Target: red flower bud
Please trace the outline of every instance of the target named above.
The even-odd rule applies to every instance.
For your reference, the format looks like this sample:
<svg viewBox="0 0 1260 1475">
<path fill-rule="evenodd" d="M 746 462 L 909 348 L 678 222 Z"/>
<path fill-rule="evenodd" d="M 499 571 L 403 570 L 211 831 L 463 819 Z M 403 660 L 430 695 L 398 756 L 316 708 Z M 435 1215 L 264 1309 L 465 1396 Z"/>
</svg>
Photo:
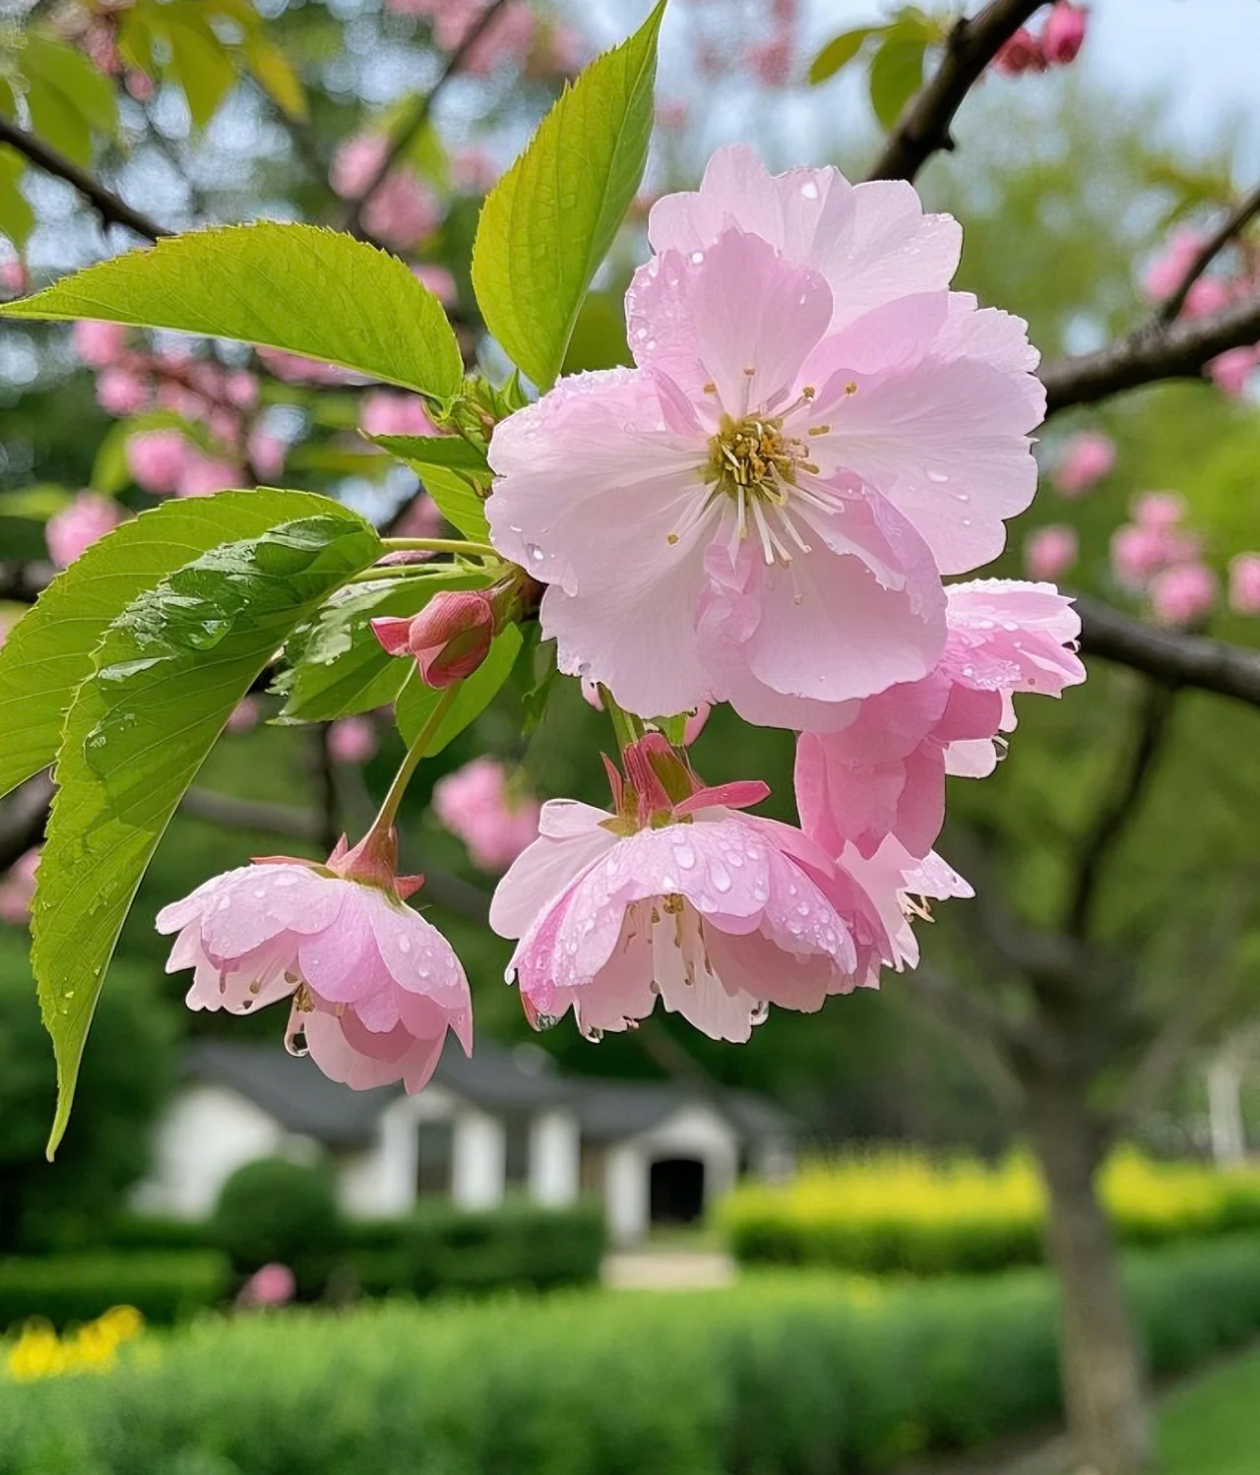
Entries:
<svg viewBox="0 0 1260 1475">
<path fill-rule="evenodd" d="M 1086 12 L 1067 0 L 1059 0 L 1048 17 L 1042 34 L 1041 45 L 1046 61 L 1052 65 L 1067 65 L 1077 57 L 1085 38 L 1087 19 Z"/>
<path fill-rule="evenodd" d="M 382 618 L 371 621 L 373 631 L 382 646 L 392 655 L 410 655 L 416 660 L 424 683 L 436 689 L 446 688 L 471 675 L 487 657 L 496 628 L 496 611 L 485 591 L 441 591 L 417 615 L 409 619 Z"/>
</svg>

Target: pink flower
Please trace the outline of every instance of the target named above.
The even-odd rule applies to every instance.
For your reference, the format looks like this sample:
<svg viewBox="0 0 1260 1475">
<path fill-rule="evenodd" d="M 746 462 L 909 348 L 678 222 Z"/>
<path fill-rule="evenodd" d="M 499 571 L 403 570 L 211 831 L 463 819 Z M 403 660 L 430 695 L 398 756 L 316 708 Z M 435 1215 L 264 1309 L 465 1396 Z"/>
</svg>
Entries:
<svg viewBox="0 0 1260 1475">
<path fill-rule="evenodd" d="M 480 194 L 488 192 L 498 179 L 500 171 L 492 157 L 483 149 L 473 144 L 456 151 L 451 162 L 452 180 L 458 188 Z"/>
<path fill-rule="evenodd" d="M 1233 296 L 1228 284 L 1217 276 L 1202 276 L 1192 284 L 1186 296 L 1183 311 L 1185 316 L 1192 317 L 1208 316 L 1220 311 L 1229 304 Z"/>
<path fill-rule="evenodd" d="M 231 463 L 190 448 L 187 458 L 176 488 L 177 496 L 184 498 L 207 496 L 219 491 L 240 486 L 243 479 L 241 469 Z"/>
<path fill-rule="evenodd" d="M 432 436 L 439 433 L 427 414 L 422 400 L 417 396 L 381 390 L 365 395 L 360 407 L 359 424 L 362 433 L 367 436 Z"/>
<path fill-rule="evenodd" d="M 0 877 L 0 921 L 15 927 L 25 926 L 28 920 L 36 886 L 36 877 L 40 860 L 40 849 L 36 847 L 26 852 Z"/>
<path fill-rule="evenodd" d="M 109 367 L 100 372 L 96 382 L 96 399 L 101 408 L 113 415 L 123 417 L 135 414 L 149 405 L 151 400 L 151 388 L 145 378 L 129 369 L 120 367 Z"/>
<path fill-rule="evenodd" d="M 1147 492 L 1135 497 L 1131 507 L 1131 514 L 1135 522 L 1145 528 L 1166 532 L 1173 529 L 1184 520 L 1187 509 L 1185 499 L 1177 492 Z"/>
<path fill-rule="evenodd" d="M 553 1023 L 572 1006 L 580 1030 L 590 1038 L 627 1028 L 651 1014 L 658 999 L 711 1038 L 745 1042 L 773 1005 L 812 1013 L 830 996 L 877 982 L 878 960 L 891 957 L 892 947 L 873 902 L 851 877 L 797 829 L 738 811 L 765 798 L 766 785 L 753 782 L 701 789 L 660 737 L 648 737 L 626 751 L 627 785 L 616 776 L 617 813 L 570 801 L 549 802 L 542 810 L 540 838 L 521 855 L 495 890 L 490 925 L 502 936 L 520 939 L 507 973 L 518 982 L 527 1016 L 537 1027 Z"/>
<path fill-rule="evenodd" d="M 242 1013 L 293 997 L 286 1042 L 291 1054 L 309 1054 L 326 1076 L 360 1090 L 403 1080 L 409 1093 L 419 1091 L 436 1068 L 449 1027 L 469 1054 L 472 1041 L 471 999 L 463 969 L 449 944 L 433 926 L 400 899 L 415 886 L 392 877 L 392 856 L 382 857 L 367 840 L 348 854 L 342 841 L 325 867 L 286 858 L 256 863 L 216 877 L 157 915 L 157 931 L 178 934 L 166 970 L 196 969 L 186 1001 L 190 1008 Z"/>
<path fill-rule="evenodd" d="M 1047 62 L 1040 40 L 1024 27 L 1020 27 L 998 50 L 992 64 L 995 70 L 1007 76 L 1017 76 L 1029 72 L 1042 72 L 1046 70 Z"/>
<path fill-rule="evenodd" d="M 536 799 L 512 786 L 503 765 L 484 755 L 439 780 L 433 788 L 433 810 L 445 827 L 463 841 L 475 866 L 495 875 L 506 869 L 538 836 L 539 805 Z"/>
<path fill-rule="evenodd" d="M 1006 537 L 1002 520 L 1027 506 L 1037 479 L 1027 437 L 1045 406 L 1022 323 L 945 290 L 959 255 L 958 225 L 947 217 L 925 216 L 908 184 L 851 185 L 835 170 L 798 170 L 771 178 L 751 151 L 732 147 L 714 155 L 699 193 L 666 197 L 653 208 L 649 232 L 659 254 L 638 272 L 627 298 L 629 337 L 639 367 L 576 375 L 496 427 L 489 456 L 498 478 L 487 510 L 496 547 L 548 586 L 540 609 L 544 634 L 557 640 L 560 669 L 602 681 L 625 708 L 650 715 L 690 710 L 703 701 L 729 700 L 750 721 L 784 726 L 837 725 L 843 702 L 928 673 L 946 635 L 940 572 L 960 572 L 997 555 Z"/>
<path fill-rule="evenodd" d="M 441 690 L 458 683 L 478 669 L 487 657 L 496 628 L 496 610 L 491 598 L 482 590 L 446 591 L 437 592 L 417 615 L 410 618 L 383 617 L 371 620 L 371 627 L 381 645 L 390 655 L 414 657 L 424 683 Z"/>
<path fill-rule="evenodd" d="M 1195 560 L 1200 550 L 1199 540 L 1191 535 L 1178 531 L 1174 523 L 1155 520 L 1122 525 L 1112 536 L 1110 552 L 1112 570 L 1118 582 L 1128 588 L 1138 590 L 1145 588 L 1152 576 L 1168 566 Z M 1171 499 L 1174 494 L 1151 494 Z M 1135 506 L 1140 509 L 1142 503 L 1140 499 Z"/>
<path fill-rule="evenodd" d="M 125 451 L 128 469 L 133 481 L 144 490 L 155 495 L 173 494 L 179 486 L 191 448 L 180 431 L 159 429 L 135 434 L 127 439 Z"/>
<path fill-rule="evenodd" d="M 0 288 L 10 295 L 25 292 L 30 284 L 29 274 L 23 262 L 16 259 L 8 259 L 0 264 Z"/>
<path fill-rule="evenodd" d="M 45 539 L 51 561 L 59 568 L 66 568 L 80 556 L 85 549 L 110 532 L 124 520 L 124 514 L 115 501 L 89 492 L 81 492 L 65 507 L 50 518 L 45 526 Z"/>
<path fill-rule="evenodd" d="M 1260 348 L 1252 346 L 1230 350 L 1214 359 L 1207 366 L 1208 372 L 1213 381 L 1222 392 L 1233 397 L 1240 397 L 1245 391 L 1249 381 L 1260 364 Z"/>
<path fill-rule="evenodd" d="M 394 535 L 407 538 L 433 538 L 441 536 L 444 521 L 441 512 L 430 496 L 419 491 L 411 500 L 394 527 Z"/>
<path fill-rule="evenodd" d="M 1053 524 L 1036 529 L 1027 536 L 1024 545 L 1024 566 L 1029 578 L 1040 581 L 1054 581 L 1061 577 L 1075 565 L 1078 555 L 1078 535 L 1073 527 L 1061 524 Z"/>
<path fill-rule="evenodd" d="M 1229 600 L 1231 609 L 1237 614 L 1252 615 L 1260 614 L 1260 552 L 1246 552 L 1236 556 L 1229 565 Z"/>
<path fill-rule="evenodd" d="M 933 850 L 920 859 L 912 856 L 898 840 L 888 835 L 868 859 L 854 845 L 846 845 L 839 858 L 840 864 L 875 903 L 892 946 L 888 963 L 899 971 L 917 966 L 920 958 L 918 941 L 913 929 L 912 918 L 932 919 L 927 899 L 966 898 L 974 896 L 974 888 Z"/>
<path fill-rule="evenodd" d="M 1203 245 L 1203 239 L 1197 231 L 1183 227 L 1176 231 L 1162 249 L 1149 263 L 1142 279 L 1143 290 L 1151 300 L 1162 300 L 1172 295 L 1181 284 Z"/>
<path fill-rule="evenodd" d="M 533 30 L 533 18 L 528 6 L 518 0 L 509 0 L 469 48 L 463 59 L 463 70 L 474 75 L 488 73 L 502 60 L 523 60 L 528 52 Z M 486 6 L 479 0 L 473 4 L 467 0 L 448 0 L 434 12 L 434 39 L 441 49 L 452 52 L 461 46 L 479 22 Z"/>
<path fill-rule="evenodd" d="M 330 182 L 336 194 L 346 199 L 357 199 L 374 177 L 388 155 L 390 141 L 382 133 L 349 138 L 340 143 L 335 153 L 330 171 Z"/>
<path fill-rule="evenodd" d="M 778 36 L 751 47 L 748 56 L 748 64 L 763 84 L 772 88 L 782 88 L 790 82 L 794 55 L 794 48 L 790 37 Z"/>
<path fill-rule="evenodd" d="M 362 716 L 353 716 L 334 722 L 329 729 L 329 752 L 334 761 L 342 764 L 359 766 L 370 760 L 378 752 L 379 742 L 375 727 L 369 718 Z"/>
<path fill-rule="evenodd" d="M 354 376 L 342 368 L 276 349 L 258 348 L 257 357 L 275 377 L 291 383 L 328 385 L 350 383 Z"/>
<path fill-rule="evenodd" d="M 111 322 L 88 320 L 80 320 L 73 324 L 71 341 L 75 352 L 82 362 L 92 368 L 105 369 L 115 364 L 124 356 L 129 330 L 126 326 Z"/>
<path fill-rule="evenodd" d="M 278 1263 L 269 1263 L 258 1270 L 248 1279 L 237 1296 L 237 1304 L 244 1307 L 278 1307 L 290 1304 L 297 1291 L 296 1279 L 293 1272 L 288 1266 Z"/>
<path fill-rule="evenodd" d="M 424 183 L 408 172 L 395 169 L 372 194 L 363 212 L 364 223 L 370 233 L 388 246 L 398 250 L 407 250 L 432 232 L 439 222 L 441 214 L 437 197 Z"/>
<path fill-rule="evenodd" d="M 981 777 L 993 772 L 999 757 L 999 735 L 1016 727 L 1013 693 L 1031 691 L 1058 697 L 1065 686 L 1085 680 L 1085 670 L 1072 648 L 1081 624 L 1068 599 L 1050 585 L 988 579 L 949 587 L 949 639 L 940 662 L 929 678 L 891 688 L 862 702 L 854 720 L 843 731 L 800 735 L 795 774 L 797 804 L 804 832 L 836 858 L 850 845 L 869 859 L 891 835 L 914 857 L 926 857 L 944 822 L 946 774 Z"/>
<path fill-rule="evenodd" d="M 289 447 L 285 440 L 262 429 L 256 429 L 250 434 L 247 444 L 247 454 L 249 462 L 259 477 L 266 479 L 277 477 L 283 470 Z"/>
<path fill-rule="evenodd" d="M 683 99 L 660 99 L 656 106 L 656 122 L 659 127 L 669 132 L 680 132 L 686 129 L 690 120 L 690 104 Z"/>
<path fill-rule="evenodd" d="M 450 307 L 456 302 L 458 295 L 457 287 L 453 274 L 443 265 L 432 263 L 421 263 L 412 268 L 414 276 L 445 306 Z"/>
<path fill-rule="evenodd" d="M 1191 625 L 1210 613 L 1218 594 L 1218 581 L 1214 572 L 1200 561 L 1176 564 L 1160 571 L 1151 578 L 1147 591 L 1153 615 L 1160 623 L 1172 625 Z"/>
<path fill-rule="evenodd" d="M 1047 19 L 1042 32 L 1041 47 L 1049 65 L 1069 65 L 1078 55 L 1085 38 L 1087 21 L 1087 12 L 1066 0 L 1058 0 Z"/>
<path fill-rule="evenodd" d="M 1098 432 L 1085 432 L 1075 436 L 1068 442 L 1052 474 L 1052 478 L 1058 490 L 1065 496 L 1077 497 L 1089 490 L 1100 480 L 1110 474 L 1116 463 L 1116 448 L 1110 437 Z"/>
<path fill-rule="evenodd" d="M 237 736 L 246 733 L 256 728 L 261 716 L 260 706 L 254 697 L 247 695 L 238 702 L 226 723 L 226 731 Z"/>
<path fill-rule="evenodd" d="M 238 409 L 251 410 L 256 407 L 259 397 L 259 384 L 255 375 L 245 370 L 234 370 L 226 373 L 222 378 L 221 393 L 231 405 Z"/>
</svg>

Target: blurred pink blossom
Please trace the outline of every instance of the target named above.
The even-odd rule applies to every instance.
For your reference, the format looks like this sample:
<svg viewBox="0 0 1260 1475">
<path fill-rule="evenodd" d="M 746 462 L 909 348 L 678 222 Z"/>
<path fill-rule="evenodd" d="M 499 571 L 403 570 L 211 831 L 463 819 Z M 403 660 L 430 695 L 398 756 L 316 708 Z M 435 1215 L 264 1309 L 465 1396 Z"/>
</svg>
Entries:
<svg viewBox="0 0 1260 1475">
<path fill-rule="evenodd" d="M 1193 557 L 1197 551 L 1197 541 L 1173 528 L 1139 523 L 1129 523 L 1118 528 L 1112 536 L 1110 550 L 1112 571 L 1118 582 L 1128 588 L 1138 590 L 1144 589 L 1155 574 L 1171 565 Z"/>
<path fill-rule="evenodd" d="M 26 291 L 29 286 L 29 274 L 23 262 L 16 259 L 9 259 L 0 264 L 0 288 L 8 294 L 18 294 Z"/>
<path fill-rule="evenodd" d="M 150 403 L 151 394 L 150 387 L 145 379 L 130 369 L 121 367 L 109 367 L 99 373 L 96 383 L 96 399 L 101 408 L 114 415 L 124 417 L 137 413 Z"/>
<path fill-rule="evenodd" d="M 378 752 L 379 742 L 375 726 L 370 719 L 364 716 L 352 716 L 334 722 L 329 730 L 328 742 L 330 756 L 338 763 L 357 766 L 367 762 Z"/>
<path fill-rule="evenodd" d="M 1020 27 L 998 50 L 992 64 L 995 70 L 1006 76 L 1018 76 L 1028 72 L 1041 72 L 1046 70 L 1047 62 L 1039 39 L 1025 27 Z"/>
<path fill-rule="evenodd" d="M 177 495 L 185 498 L 207 496 L 219 491 L 240 486 L 244 479 L 240 468 L 227 461 L 191 449 L 176 488 Z"/>
<path fill-rule="evenodd" d="M 228 719 L 226 726 L 227 732 L 236 735 L 247 733 L 257 726 L 261 716 L 261 712 L 257 699 L 247 695 L 239 701 Z"/>
<path fill-rule="evenodd" d="M 126 350 L 128 330 L 125 326 L 117 323 L 89 320 L 75 321 L 72 330 L 72 346 L 79 359 L 90 367 L 102 369 L 118 362 Z"/>
<path fill-rule="evenodd" d="M 791 79 L 794 52 L 791 39 L 780 35 L 752 47 L 748 54 L 748 63 L 761 82 L 768 87 L 779 88 L 786 86 Z"/>
<path fill-rule="evenodd" d="M 179 485 L 190 450 L 188 442 L 180 431 L 172 429 L 157 429 L 132 435 L 127 440 L 125 450 L 126 462 L 132 479 L 140 488 L 154 495 L 166 495 L 174 493 Z"/>
<path fill-rule="evenodd" d="M 1210 612 L 1218 594 L 1218 581 L 1215 574 L 1207 565 L 1200 562 L 1177 563 L 1155 574 L 1149 584 L 1147 591 L 1154 617 L 1161 623 L 1175 625 L 1191 625 Z"/>
<path fill-rule="evenodd" d="M 1087 22 L 1087 11 L 1066 0 L 1058 0 L 1051 11 L 1042 30 L 1041 45 L 1044 56 L 1050 65 L 1069 65 L 1078 55 L 1085 38 Z"/>
<path fill-rule="evenodd" d="M 1230 303 L 1234 295 L 1228 283 L 1218 276 L 1201 276 L 1191 286 L 1186 296 L 1183 311 L 1187 317 L 1207 316 L 1220 311 Z"/>
<path fill-rule="evenodd" d="M 1175 528 L 1183 521 L 1187 510 L 1185 499 L 1178 493 L 1169 491 L 1141 493 L 1135 498 L 1131 506 L 1132 519 L 1143 527 L 1165 531 Z"/>
<path fill-rule="evenodd" d="M 450 307 L 456 302 L 458 294 L 454 275 L 445 267 L 435 263 L 421 263 L 412 268 L 414 276 L 445 306 Z"/>
<path fill-rule="evenodd" d="M 509 0 L 467 50 L 463 60 L 463 70 L 474 75 L 488 73 L 502 60 L 524 61 L 528 53 L 533 31 L 533 16 L 523 0 Z M 487 5 L 480 0 L 447 0 L 434 14 L 434 39 L 441 49 L 452 53 L 463 44 L 483 17 Z"/>
<path fill-rule="evenodd" d="M 1170 296 L 1180 285 L 1203 244 L 1202 236 L 1192 228 L 1182 227 L 1173 233 L 1162 249 L 1151 259 L 1141 280 L 1146 295 L 1153 300 L 1161 300 Z"/>
<path fill-rule="evenodd" d="M 364 223 L 370 233 L 395 250 L 407 250 L 432 232 L 442 218 L 439 203 L 431 189 L 412 174 L 395 169 L 373 193 L 363 212 Z"/>
<path fill-rule="evenodd" d="M 334 191 L 344 199 L 356 199 L 368 185 L 388 155 L 389 141 L 382 133 L 347 138 L 340 143 L 334 155 L 329 177 Z"/>
<path fill-rule="evenodd" d="M 1062 577 L 1075 565 L 1078 555 L 1078 536 L 1075 528 L 1062 524 L 1054 524 L 1035 529 L 1025 538 L 1023 554 L 1024 569 L 1030 579 L 1041 581 L 1054 581 Z"/>
<path fill-rule="evenodd" d="M 392 531 L 395 536 L 407 538 L 431 538 L 440 536 L 444 521 L 441 512 L 430 496 L 421 491 L 416 494 L 397 521 Z"/>
<path fill-rule="evenodd" d="M 1208 372 L 1216 385 L 1226 394 L 1237 398 L 1243 394 L 1252 375 L 1260 365 L 1260 347 L 1252 346 L 1230 350 L 1214 359 L 1208 365 Z"/>
<path fill-rule="evenodd" d="M 426 412 L 423 401 L 417 396 L 381 390 L 365 395 L 360 407 L 359 426 L 365 436 L 432 436 L 439 433 Z"/>
<path fill-rule="evenodd" d="M 238 1294 L 237 1305 L 243 1307 L 279 1307 L 289 1304 L 295 1296 L 297 1287 L 294 1273 L 285 1265 L 273 1262 L 263 1266 L 248 1279 Z"/>
<path fill-rule="evenodd" d="M 50 518 L 45 529 L 45 538 L 50 557 L 57 568 L 66 568 L 88 547 L 114 529 L 125 517 L 115 500 L 89 492 L 80 492 L 71 503 Z"/>
<path fill-rule="evenodd" d="M 457 151 L 451 161 L 452 180 L 458 188 L 476 193 L 486 193 L 495 184 L 500 172 L 492 157 L 483 149 L 475 145 L 469 145 Z"/>
<path fill-rule="evenodd" d="M 681 132 L 687 127 L 690 120 L 690 104 L 683 99 L 662 99 L 657 102 L 655 113 L 657 125 L 666 131 Z"/>
<path fill-rule="evenodd" d="M 0 921 L 16 927 L 25 925 L 29 919 L 30 907 L 35 892 L 36 876 L 40 859 L 40 851 L 37 847 L 29 850 L 16 861 L 7 871 L 0 875 Z"/>
<path fill-rule="evenodd" d="M 1245 552 L 1236 556 L 1229 565 L 1229 603 L 1234 612 L 1247 615 L 1260 614 L 1260 552 Z"/>
<path fill-rule="evenodd" d="M 1116 461 L 1116 448 L 1110 437 L 1100 432 L 1083 432 L 1076 435 L 1067 443 L 1052 473 L 1052 480 L 1057 488 L 1064 496 L 1075 497 L 1082 495 L 1112 471 Z"/>
<path fill-rule="evenodd" d="M 274 376 L 286 382 L 301 384 L 345 384 L 354 377 L 343 368 L 280 350 L 260 347 L 257 351 L 258 358 Z"/>
<path fill-rule="evenodd" d="M 283 470 L 289 447 L 285 440 L 265 430 L 255 429 L 249 436 L 246 449 L 249 462 L 259 477 L 266 479 L 277 477 Z"/>
<path fill-rule="evenodd" d="M 484 755 L 439 780 L 433 790 L 432 806 L 440 821 L 465 844 L 476 867 L 494 874 L 504 870 L 538 837 L 539 803 L 530 795 L 513 794 L 504 765 Z"/>
</svg>

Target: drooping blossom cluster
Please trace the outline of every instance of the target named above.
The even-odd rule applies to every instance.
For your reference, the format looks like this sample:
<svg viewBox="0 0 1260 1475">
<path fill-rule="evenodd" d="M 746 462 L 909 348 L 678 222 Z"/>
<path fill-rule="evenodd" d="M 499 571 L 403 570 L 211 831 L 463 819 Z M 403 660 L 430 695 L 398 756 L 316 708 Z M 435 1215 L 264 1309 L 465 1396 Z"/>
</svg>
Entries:
<svg viewBox="0 0 1260 1475">
<path fill-rule="evenodd" d="M 1008 76 L 1047 72 L 1050 68 L 1068 65 L 1076 59 L 1085 40 L 1088 18 L 1088 8 L 1068 0 L 1057 0 L 1050 10 L 1039 32 L 1022 25 L 999 49 L 992 64 L 995 70 Z"/>
<path fill-rule="evenodd" d="M 449 1029 L 469 1054 L 472 1048 L 471 1002 L 465 974 L 448 941 L 423 917 L 404 903 L 423 879 L 396 876 L 396 838 L 373 831 L 362 844 L 347 852 L 343 841 L 325 865 L 288 858 L 267 859 L 215 877 L 157 915 L 158 932 L 178 934 L 166 967 L 169 973 L 192 967 L 195 976 L 187 997 L 188 1007 L 241 1014 L 284 1000 L 291 1000 L 286 1045 L 292 1053 L 311 1056 L 326 1076 L 361 1090 L 401 1080 L 409 1091 L 419 1091 L 435 1070 Z"/>
<path fill-rule="evenodd" d="M 1229 251 L 1218 254 L 1207 269 L 1190 285 L 1179 313 L 1180 318 L 1191 319 L 1215 314 L 1260 289 L 1260 249 L 1246 237 L 1233 243 Z M 1151 301 L 1160 302 L 1172 296 L 1181 287 L 1205 243 L 1205 236 L 1191 227 L 1177 229 L 1147 265 L 1140 284 Z M 1207 372 L 1221 391 L 1235 397 L 1243 394 L 1260 365 L 1260 343 L 1230 349 L 1207 364 Z"/>
<path fill-rule="evenodd" d="M 1166 624 L 1194 624 L 1209 613 L 1218 597 L 1219 583 L 1214 572 L 1203 560 L 1203 540 L 1184 526 L 1187 510 L 1185 499 L 1175 492 L 1147 492 L 1135 498 L 1131 506 L 1131 521 L 1120 526 L 1113 535 L 1110 550 L 1112 571 L 1118 583 L 1134 593 L 1144 593 L 1156 618 Z"/>
<path fill-rule="evenodd" d="M 539 803 L 520 780 L 494 759 L 484 755 L 443 777 L 433 786 L 432 807 L 441 824 L 464 843 L 475 866 L 490 874 L 500 874 L 539 836 Z"/>
</svg>

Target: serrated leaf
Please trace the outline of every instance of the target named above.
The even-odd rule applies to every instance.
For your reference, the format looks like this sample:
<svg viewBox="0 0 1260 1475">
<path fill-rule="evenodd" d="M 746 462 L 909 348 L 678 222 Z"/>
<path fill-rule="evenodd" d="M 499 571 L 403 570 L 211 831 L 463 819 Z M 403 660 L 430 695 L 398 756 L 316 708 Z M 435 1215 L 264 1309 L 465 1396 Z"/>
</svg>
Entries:
<svg viewBox="0 0 1260 1475">
<path fill-rule="evenodd" d="M 483 452 L 460 437 L 387 437 L 373 437 L 374 443 L 411 466 L 420 477 L 424 487 L 446 519 L 467 538 L 482 542 L 489 541 L 489 527 L 478 482 L 489 482 L 490 469 Z"/>
<path fill-rule="evenodd" d="M 896 124 L 906 104 L 922 85 L 926 42 L 919 38 L 894 38 L 891 34 L 875 54 L 870 68 L 869 83 L 870 98 L 877 120 L 884 129 L 889 130 Z"/>
<path fill-rule="evenodd" d="M 483 664 L 461 683 L 454 703 L 424 751 L 424 756 L 430 756 L 441 751 L 485 710 L 509 678 L 522 644 L 522 635 L 519 626 L 511 625 L 496 637 Z M 445 693 L 426 686 L 416 673 L 406 685 L 396 704 L 396 720 L 399 732 L 410 748 Z"/>
<path fill-rule="evenodd" d="M 379 555 L 379 539 L 365 522 L 349 510 L 325 500 L 323 513 L 282 524 L 255 538 L 221 545 L 140 594 L 111 624 L 93 657 L 93 673 L 78 687 L 68 713 L 55 775 L 58 784 L 43 852 L 32 919 L 34 963 L 43 1015 L 57 1058 L 59 1102 L 49 1144 L 51 1155 L 66 1127 L 80 1059 L 101 985 L 131 901 L 171 817 L 237 704 L 281 644 L 330 594 Z"/>
<path fill-rule="evenodd" d="M 486 324 L 515 363 L 544 391 L 559 373 L 587 288 L 642 180 L 652 125 L 658 33 L 665 2 L 661 0 L 642 27 L 619 47 L 596 59 L 558 99 L 524 152 L 486 198 L 474 245 L 472 280 Z"/>
<path fill-rule="evenodd" d="M 248 69 L 262 88 L 289 118 L 299 122 L 307 119 L 308 113 L 305 95 L 299 78 L 282 51 L 259 33 L 247 38 L 242 48 L 242 53 Z"/>
<path fill-rule="evenodd" d="M 0 232 L 7 236 L 19 252 L 24 248 L 34 226 L 34 212 L 20 188 L 20 182 L 25 172 L 25 160 L 14 151 L 6 147 L 0 147 Z"/>
<path fill-rule="evenodd" d="M 108 626 L 130 602 L 169 573 L 220 544 L 259 533 L 289 518 L 313 515 L 334 504 L 312 493 L 264 490 L 223 492 L 211 497 L 167 502 L 125 523 L 92 546 L 52 582 L 9 635 L 0 650 L 0 796 L 50 764 L 56 755 L 63 721 L 75 688 L 92 670 L 91 654 Z"/>
<path fill-rule="evenodd" d="M 208 26 L 185 23 L 173 16 L 164 18 L 163 29 L 171 54 L 170 70 L 185 96 L 193 123 L 196 127 L 205 129 L 236 82 L 236 70 L 229 55 Z"/>
<path fill-rule="evenodd" d="M 118 125 L 116 97 L 110 80 L 97 71 L 80 52 L 35 30 L 27 36 L 21 64 L 28 83 L 27 100 L 35 132 L 83 167 L 91 162 L 91 131 L 114 135 Z"/>
<path fill-rule="evenodd" d="M 97 319 L 243 341 L 310 357 L 445 401 L 459 393 L 464 372 L 458 343 L 440 304 L 400 260 L 348 236 L 305 224 L 261 222 L 196 231 L 96 264 L 26 298 L 2 306 L 0 314 L 18 318 Z"/>
<path fill-rule="evenodd" d="M 489 577 L 452 566 L 415 579 L 397 580 L 359 587 L 325 606 L 309 624 L 298 630 L 286 648 L 287 667 L 272 689 L 286 698 L 281 721 L 329 721 L 373 710 L 396 701 L 415 664 L 387 653 L 371 631 L 370 620 L 380 617 L 408 617 L 419 612 L 438 590 L 459 590 L 486 587 Z"/>
<path fill-rule="evenodd" d="M 367 437 L 375 444 L 418 470 L 433 466 L 471 472 L 489 472 L 489 464 L 484 450 L 459 436 L 405 436 L 390 435 Z"/>
<path fill-rule="evenodd" d="M 817 85 L 831 78 L 857 56 L 868 37 L 881 29 L 876 27 L 859 27 L 837 35 L 821 48 L 812 61 L 809 69 L 808 78 L 812 85 Z"/>
</svg>

